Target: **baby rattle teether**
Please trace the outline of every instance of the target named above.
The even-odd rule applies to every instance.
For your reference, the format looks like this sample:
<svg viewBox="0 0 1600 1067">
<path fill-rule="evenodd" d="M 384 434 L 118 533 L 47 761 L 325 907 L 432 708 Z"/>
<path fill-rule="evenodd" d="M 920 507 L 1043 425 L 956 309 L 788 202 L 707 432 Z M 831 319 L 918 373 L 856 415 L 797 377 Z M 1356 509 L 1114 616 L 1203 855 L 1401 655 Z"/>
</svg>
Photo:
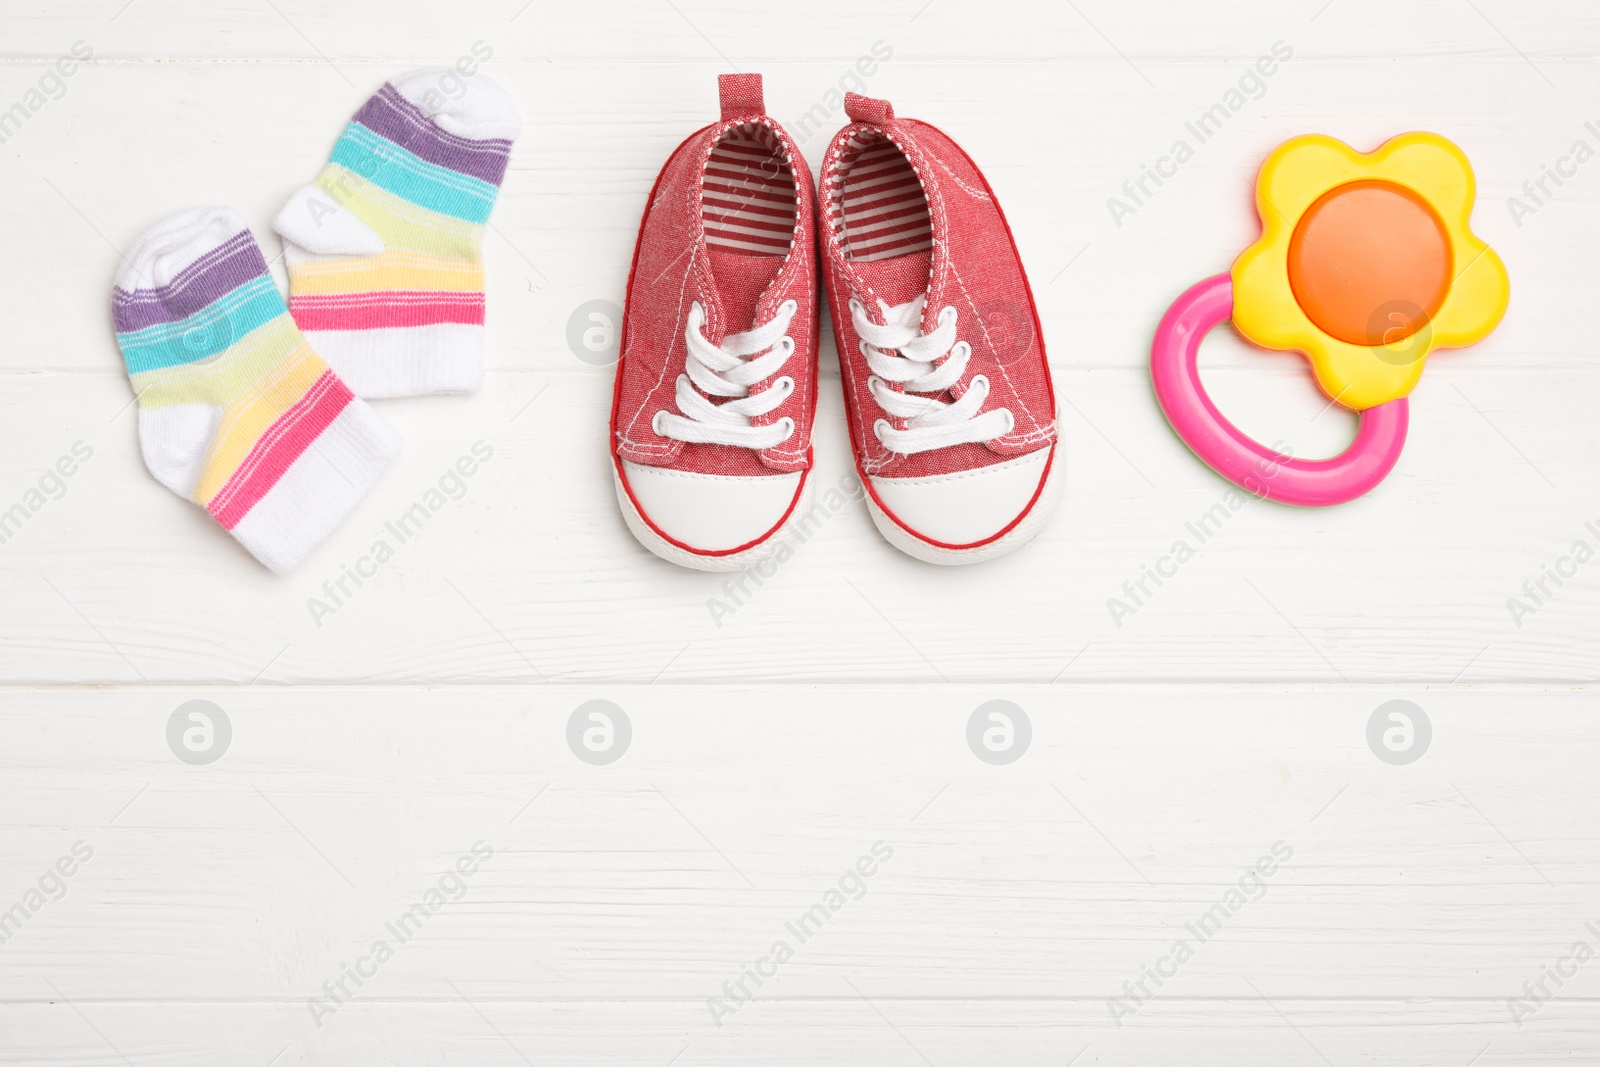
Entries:
<svg viewBox="0 0 1600 1067">
<path fill-rule="evenodd" d="M 1152 348 L 1152 376 L 1157 399 L 1175 431 L 1198 456 L 1221 475 L 1258 496 L 1301 506 L 1325 506 L 1350 500 L 1370 490 L 1390 472 L 1403 448 L 1408 422 L 1407 396 L 1418 380 L 1431 350 L 1472 345 L 1489 334 L 1505 314 L 1510 290 L 1503 262 L 1468 226 L 1476 189 L 1470 164 L 1457 145 L 1434 133 L 1416 132 L 1398 136 L 1365 155 L 1328 136 L 1308 135 L 1285 141 L 1267 157 L 1256 180 L 1256 203 L 1264 232 L 1236 259 L 1230 272 L 1204 280 L 1181 295 L 1161 320 Z M 1229 422 L 1210 400 L 1199 378 L 1196 362 L 1201 341 L 1211 329 L 1229 318 L 1242 337 L 1265 349 L 1298 351 L 1309 357 L 1317 383 L 1332 401 L 1361 414 L 1356 437 L 1342 454 L 1327 460 L 1298 460 L 1261 445 Z"/>
</svg>

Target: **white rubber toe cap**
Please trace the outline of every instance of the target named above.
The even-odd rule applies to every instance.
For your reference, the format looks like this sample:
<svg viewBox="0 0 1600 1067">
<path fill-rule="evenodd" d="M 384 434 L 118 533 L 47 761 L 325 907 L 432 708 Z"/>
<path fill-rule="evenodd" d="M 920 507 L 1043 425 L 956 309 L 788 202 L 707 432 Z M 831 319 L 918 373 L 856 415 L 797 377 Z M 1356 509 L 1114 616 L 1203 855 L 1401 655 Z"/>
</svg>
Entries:
<svg viewBox="0 0 1600 1067">
<path fill-rule="evenodd" d="M 1034 500 L 1047 473 L 1052 448 L 1046 447 L 1018 458 L 974 470 L 920 478 L 870 478 L 871 486 L 883 508 L 902 525 L 925 540 L 956 548 L 990 540 L 1017 520 Z"/>
<path fill-rule="evenodd" d="M 724 476 L 673 470 L 620 461 L 626 488 L 640 514 L 660 533 L 680 545 L 699 552 L 725 552 L 747 546 L 767 536 L 784 521 L 800 491 L 803 474 L 799 472 L 761 476 Z"/>
</svg>

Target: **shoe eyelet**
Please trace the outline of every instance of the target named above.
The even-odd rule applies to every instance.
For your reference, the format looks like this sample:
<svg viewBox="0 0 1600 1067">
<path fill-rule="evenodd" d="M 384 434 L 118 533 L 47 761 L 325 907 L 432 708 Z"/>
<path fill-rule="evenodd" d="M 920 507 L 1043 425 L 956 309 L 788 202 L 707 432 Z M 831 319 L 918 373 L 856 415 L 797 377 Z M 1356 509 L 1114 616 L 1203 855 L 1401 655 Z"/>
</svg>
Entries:
<svg viewBox="0 0 1600 1067">
<path fill-rule="evenodd" d="M 957 308 L 952 305 L 947 305 L 939 312 L 939 319 L 942 324 L 946 315 L 950 317 L 950 322 L 955 322 L 959 321 L 959 312 Z"/>
<path fill-rule="evenodd" d="M 848 309 L 853 312 L 859 312 L 864 311 L 864 306 L 859 299 L 852 297 L 847 302 Z"/>
<path fill-rule="evenodd" d="M 784 390 L 786 397 L 793 394 L 796 388 L 796 383 L 793 377 L 785 375 L 781 377 L 774 383 L 774 387 Z"/>
<path fill-rule="evenodd" d="M 797 425 L 794 419 L 788 416 L 784 416 L 777 425 L 787 425 L 787 431 L 782 441 L 786 441 L 793 436 L 797 429 Z"/>
<path fill-rule="evenodd" d="M 667 413 L 663 408 L 654 414 L 651 421 L 651 430 L 659 437 L 666 437 L 660 426 L 660 419 Z"/>
<path fill-rule="evenodd" d="M 785 335 L 777 344 L 784 349 L 786 354 L 793 354 L 796 349 L 796 344 L 792 337 Z"/>
<path fill-rule="evenodd" d="M 779 308 L 779 313 L 792 315 L 798 312 L 798 302 L 791 298 L 784 301 Z"/>
<path fill-rule="evenodd" d="M 874 422 L 873 427 L 874 434 L 882 445 L 888 446 L 884 440 L 883 434 L 885 430 L 891 428 L 887 420 L 880 418 Z"/>
<path fill-rule="evenodd" d="M 1009 434 L 1015 429 L 1016 423 L 1015 417 L 1009 408 L 1002 408 L 1006 416 L 1006 428 L 1005 433 Z"/>
</svg>

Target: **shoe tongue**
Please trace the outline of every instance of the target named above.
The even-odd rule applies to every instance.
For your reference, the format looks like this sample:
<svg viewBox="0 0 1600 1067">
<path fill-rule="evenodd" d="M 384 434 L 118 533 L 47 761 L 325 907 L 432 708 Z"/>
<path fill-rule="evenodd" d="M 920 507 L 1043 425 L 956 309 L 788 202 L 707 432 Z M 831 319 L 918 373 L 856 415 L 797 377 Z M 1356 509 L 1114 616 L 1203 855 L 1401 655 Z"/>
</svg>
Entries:
<svg viewBox="0 0 1600 1067">
<path fill-rule="evenodd" d="M 908 303 L 928 290 L 931 260 L 931 252 L 924 250 L 881 260 L 853 263 L 854 270 L 867 287 L 872 300 L 881 299 L 892 306 Z"/>
<path fill-rule="evenodd" d="M 756 325 L 756 309 L 761 298 L 776 276 L 783 261 L 782 256 L 748 254 L 713 248 L 709 250 L 710 273 L 723 314 L 724 333 L 736 333 L 748 330 Z"/>
</svg>

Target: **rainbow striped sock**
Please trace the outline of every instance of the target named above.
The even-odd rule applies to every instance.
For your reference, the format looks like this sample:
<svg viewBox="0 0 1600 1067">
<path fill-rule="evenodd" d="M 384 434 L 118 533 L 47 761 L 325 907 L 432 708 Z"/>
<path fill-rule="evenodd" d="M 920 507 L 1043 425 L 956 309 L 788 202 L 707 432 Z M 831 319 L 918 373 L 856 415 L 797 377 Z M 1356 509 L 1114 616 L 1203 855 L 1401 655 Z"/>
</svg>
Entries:
<svg viewBox="0 0 1600 1067">
<path fill-rule="evenodd" d="M 504 90 L 481 74 L 464 76 L 447 67 L 415 71 L 389 82 L 360 109 L 335 146 L 332 158 L 314 183 L 298 191 L 273 222 L 285 240 L 292 316 L 313 346 L 363 398 L 473 391 L 481 380 L 485 296 L 480 240 L 504 175 L 519 118 Z"/>
<path fill-rule="evenodd" d="M 204 208 L 186 212 L 158 224 L 138 240 L 118 273 L 113 299 L 116 336 L 138 399 L 141 449 L 148 469 L 168 488 L 201 504 L 262 563 L 280 574 L 292 568 L 335 528 L 377 479 L 400 447 L 397 433 L 348 389 L 309 346 L 293 322 L 247 225 L 229 208 Z"/>
</svg>

